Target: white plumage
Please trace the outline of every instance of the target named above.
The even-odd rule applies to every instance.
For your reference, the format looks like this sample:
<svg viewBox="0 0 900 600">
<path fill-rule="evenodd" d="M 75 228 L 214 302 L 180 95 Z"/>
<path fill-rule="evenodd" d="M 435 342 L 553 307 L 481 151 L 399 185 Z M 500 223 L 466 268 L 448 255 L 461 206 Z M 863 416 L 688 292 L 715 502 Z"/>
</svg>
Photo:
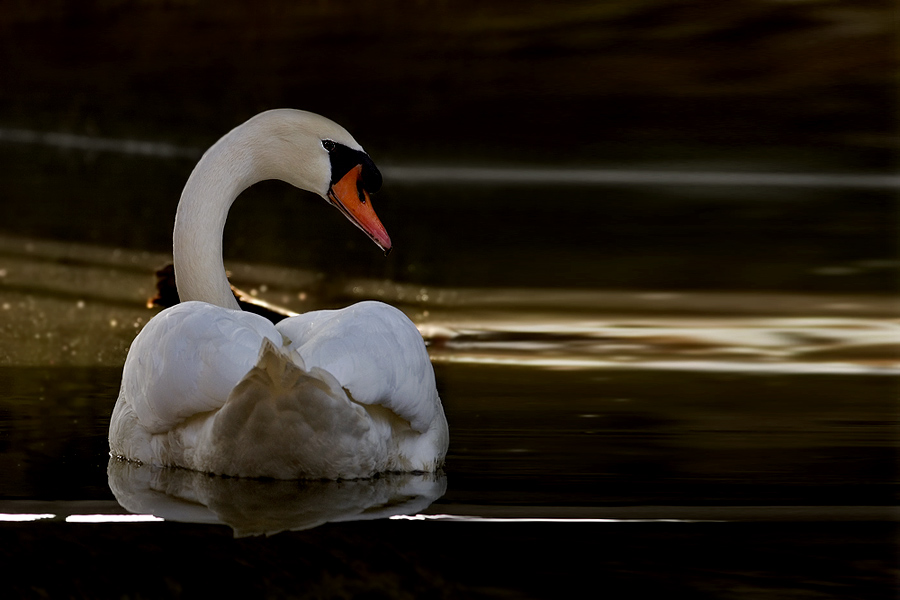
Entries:
<svg viewBox="0 0 900 600">
<path fill-rule="evenodd" d="M 349 203 L 372 204 L 358 184 L 359 199 L 335 193 L 335 161 L 330 161 L 322 140 L 333 140 L 362 154 L 360 146 L 338 125 L 311 113 L 280 110 L 261 114 L 227 135 L 204 155 L 188 182 L 179 205 L 175 237 L 175 273 L 183 302 L 156 315 L 135 339 L 126 360 L 119 397 L 111 419 L 109 440 L 112 455 L 148 464 L 183 467 L 203 472 L 246 477 L 356 479 L 387 471 L 433 472 L 441 468 L 448 444 L 448 429 L 425 345 L 415 325 L 400 311 L 380 302 L 363 302 L 341 310 L 317 311 L 286 319 L 274 325 L 264 318 L 235 308 L 221 261 L 221 235 L 228 209 L 240 190 L 263 178 L 279 178 L 342 203 L 341 210 L 381 245 L 391 244 L 379 222 L 355 218 Z"/>
</svg>

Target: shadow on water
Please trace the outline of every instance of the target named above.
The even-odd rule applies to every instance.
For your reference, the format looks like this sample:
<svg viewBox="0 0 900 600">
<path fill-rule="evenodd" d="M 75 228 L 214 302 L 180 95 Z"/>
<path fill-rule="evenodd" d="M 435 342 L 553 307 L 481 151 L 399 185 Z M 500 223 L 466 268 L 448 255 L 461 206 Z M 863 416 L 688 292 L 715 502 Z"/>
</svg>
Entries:
<svg viewBox="0 0 900 600">
<path fill-rule="evenodd" d="M 396 515 L 414 515 L 424 510 L 446 491 L 446 478 L 442 475 L 387 474 L 371 480 L 331 481 L 280 481 L 217 477 L 181 469 L 143 467 L 111 457 L 108 469 L 109 485 L 120 505 L 131 513 L 153 515 L 168 521 L 229 525 L 238 537 L 310 529 L 325 523 L 389 518 Z"/>
</svg>

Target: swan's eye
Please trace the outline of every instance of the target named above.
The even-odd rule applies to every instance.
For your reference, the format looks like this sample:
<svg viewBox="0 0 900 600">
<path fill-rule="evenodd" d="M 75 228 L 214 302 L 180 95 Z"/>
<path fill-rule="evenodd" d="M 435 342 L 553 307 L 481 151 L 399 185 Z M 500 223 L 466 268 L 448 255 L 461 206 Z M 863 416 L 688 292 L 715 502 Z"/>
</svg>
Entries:
<svg viewBox="0 0 900 600">
<path fill-rule="evenodd" d="M 334 142 L 330 140 L 322 140 L 322 145 L 326 151 L 330 152 L 334 150 L 336 146 L 335 142 Z"/>
</svg>

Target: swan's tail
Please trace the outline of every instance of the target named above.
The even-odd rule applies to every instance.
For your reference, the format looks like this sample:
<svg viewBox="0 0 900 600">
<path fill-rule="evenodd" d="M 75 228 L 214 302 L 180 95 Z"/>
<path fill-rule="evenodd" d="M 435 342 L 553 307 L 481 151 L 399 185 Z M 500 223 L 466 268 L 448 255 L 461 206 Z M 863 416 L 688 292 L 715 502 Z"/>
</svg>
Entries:
<svg viewBox="0 0 900 600">
<path fill-rule="evenodd" d="M 215 473 L 239 476 L 268 476 L 281 479 L 334 477 L 336 473 L 345 478 L 366 477 L 382 469 L 377 460 L 385 452 L 372 452 L 379 444 L 366 409 L 350 400 L 338 381 L 329 372 L 317 367 L 307 370 L 297 352 L 287 353 L 265 338 L 257 363 L 234 388 L 225 404 L 214 417 L 211 427 L 206 428 L 207 442 L 198 445 L 210 467 L 202 469 Z"/>
</svg>

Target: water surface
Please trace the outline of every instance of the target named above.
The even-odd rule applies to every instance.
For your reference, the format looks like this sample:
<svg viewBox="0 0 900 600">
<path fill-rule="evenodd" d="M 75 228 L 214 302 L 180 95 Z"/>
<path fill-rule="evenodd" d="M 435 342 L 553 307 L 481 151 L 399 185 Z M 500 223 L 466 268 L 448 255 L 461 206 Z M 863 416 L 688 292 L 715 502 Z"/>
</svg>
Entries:
<svg viewBox="0 0 900 600">
<path fill-rule="evenodd" d="M 0 157 L 18 177 L 0 186 L 0 337 L 0 504 L 3 559 L 13 573 L 4 583 L 13 596 L 200 596 L 216 593 L 321 597 L 566 597 L 590 587 L 615 598 L 683 592 L 690 597 L 892 597 L 896 575 L 898 312 L 896 300 L 895 186 L 778 185 L 622 182 L 524 186 L 510 181 L 398 181 L 373 200 L 398 246 L 385 258 L 321 201 L 275 183 L 259 185 L 238 199 L 226 230 L 226 258 L 233 282 L 251 295 L 299 312 L 373 298 L 397 305 L 417 324 L 428 345 L 451 430 L 451 444 L 443 476 L 433 481 L 322 484 L 232 481 L 139 469 L 123 479 L 109 460 L 106 433 L 128 346 L 157 309 L 147 309 L 157 268 L 168 261 L 174 205 L 192 163 L 178 154 L 145 160 L 107 148 L 91 151 L 17 143 L 0 147 Z M 52 576 L 31 576 L 33 562 L 53 565 Z"/>
<path fill-rule="evenodd" d="M 154 268 L 166 255 L 5 236 L 0 325 L 9 341 L 1 355 L 0 513 L 21 520 L 0 525 L 6 563 L 14 567 L 5 584 L 14 594 L 41 593 L 92 596 L 127 594 L 186 596 L 237 590 L 248 597 L 281 593 L 311 597 L 361 594 L 426 597 L 556 597 L 599 585 L 611 597 L 681 592 L 697 597 L 805 597 L 888 597 L 895 574 L 897 421 L 897 318 L 893 302 L 877 295 L 613 291 L 509 288 L 450 288 L 363 278 L 332 280 L 315 272 L 245 263 L 231 263 L 234 281 L 257 296 L 301 311 L 371 297 L 400 305 L 419 326 L 429 345 L 452 436 L 442 487 L 423 501 L 419 492 L 383 493 L 392 482 L 344 485 L 253 482 L 242 485 L 216 478 L 136 472 L 140 484 L 122 484 L 109 462 L 106 433 L 127 346 L 154 311 L 145 307 Z M 29 579 L 20 563 L 38 554 L 56 565 L 54 579 Z M 135 576 L 135 564 L 166 564 L 162 577 Z"/>
</svg>

